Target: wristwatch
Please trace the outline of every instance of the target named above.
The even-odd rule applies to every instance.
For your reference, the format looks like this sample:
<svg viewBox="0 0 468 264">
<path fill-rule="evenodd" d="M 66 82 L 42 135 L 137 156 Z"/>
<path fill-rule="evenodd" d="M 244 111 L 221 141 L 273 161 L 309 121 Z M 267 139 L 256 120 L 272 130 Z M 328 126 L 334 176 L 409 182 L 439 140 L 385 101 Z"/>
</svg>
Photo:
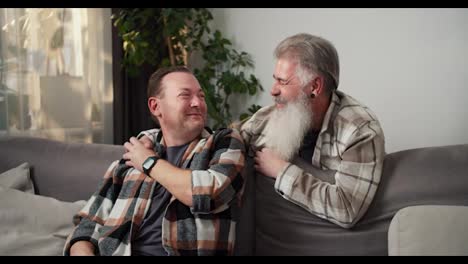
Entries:
<svg viewBox="0 0 468 264">
<path fill-rule="evenodd" d="M 153 168 L 159 159 L 159 157 L 157 156 L 152 156 L 150 157 L 149 157 L 144 161 L 142 165 L 143 171 L 145 174 L 149 176 L 150 174 L 151 169 Z"/>
</svg>

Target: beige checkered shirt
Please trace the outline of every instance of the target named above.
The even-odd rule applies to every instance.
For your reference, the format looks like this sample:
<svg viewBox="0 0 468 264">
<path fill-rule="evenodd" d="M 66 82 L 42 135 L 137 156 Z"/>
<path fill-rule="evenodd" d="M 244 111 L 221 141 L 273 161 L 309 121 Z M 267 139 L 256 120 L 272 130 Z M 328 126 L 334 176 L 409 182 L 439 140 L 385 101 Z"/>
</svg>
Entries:
<svg viewBox="0 0 468 264">
<path fill-rule="evenodd" d="M 311 161 L 304 161 L 297 157 L 277 177 L 275 184 L 275 190 L 285 199 L 298 205 L 319 217 L 326 219 L 344 228 L 350 228 L 363 216 L 372 201 L 378 187 L 380 180 L 385 152 L 384 145 L 384 135 L 378 120 L 373 112 L 353 98 L 337 90 L 333 95 L 315 146 L 313 157 Z M 256 149 L 264 147 L 266 142 L 263 131 L 275 106 L 269 106 L 261 109 L 241 126 L 241 133 L 248 148 L 248 156 L 253 157 Z"/>
</svg>

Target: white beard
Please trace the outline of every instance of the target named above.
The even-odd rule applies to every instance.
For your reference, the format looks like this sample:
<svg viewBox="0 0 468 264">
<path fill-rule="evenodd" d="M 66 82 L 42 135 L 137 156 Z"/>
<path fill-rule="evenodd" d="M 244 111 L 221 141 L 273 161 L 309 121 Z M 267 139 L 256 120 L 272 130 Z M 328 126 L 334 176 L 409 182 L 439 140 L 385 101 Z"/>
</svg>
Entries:
<svg viewBox="0 0 468 264">
<path fill-rule="evenodd" d="M 271 115 L 270 121 L 267 125 L 264 130 L 266 141 L 266 146 L 275 150 L 285 161 L 291 161 L 299 150 L 302 144 L 304 137 L 311 127 L 312 123 L 313 114 L 310 109 L 308 99 L 304 93 L 299 98 L 299 99 L 286 104 L 284 108 L 280 109 L 274 109 Z"/>
</svg>

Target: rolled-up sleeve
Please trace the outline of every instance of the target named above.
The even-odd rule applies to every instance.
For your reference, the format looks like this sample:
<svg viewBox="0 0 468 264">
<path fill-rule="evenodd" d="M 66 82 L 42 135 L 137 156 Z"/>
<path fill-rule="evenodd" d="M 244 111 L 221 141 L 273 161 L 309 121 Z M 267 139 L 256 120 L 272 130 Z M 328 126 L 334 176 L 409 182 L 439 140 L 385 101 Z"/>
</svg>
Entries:
<svg viewBox="0 0 468 264">
<path fill-rule="evenodd" d="M 79 241 L 88 241 L 92 243 L 96 250 L 95 254 L 99 254 L 98 247 L 98 240 L 100 237 L 99 231 L 108 217 L 117 198 L 117 192 L 115 191 L 121 183 L 115 181 L 115 175 L 117 170 L 125 167 L 120 161 L 114 161 L 108 168 L 95 193 L 91 197 L 86 204 L 80 211 L 77 216 L 81 219 L 80 223 L 74 228 L 73 232 L 69 235 L 65 244 L 63 254 L 67 256 L 70 254 L 70 249 L 73 244 Z"/>
<path fill-rule="evenodd" d="M 229 208 L 231 203 L 241 191 L 244 181 L 242 173 L 245 161 L 245 149 L 244 142 L 238 131 L 234 129 L 226 129 L 228 133 L 224 133 L 214 140 L 208 167 L 206 170 L 192 170 L 192 185 L 193 205 L 191 209 L 193 213 L 216 213 L 221 212 Z"/>
</svg>

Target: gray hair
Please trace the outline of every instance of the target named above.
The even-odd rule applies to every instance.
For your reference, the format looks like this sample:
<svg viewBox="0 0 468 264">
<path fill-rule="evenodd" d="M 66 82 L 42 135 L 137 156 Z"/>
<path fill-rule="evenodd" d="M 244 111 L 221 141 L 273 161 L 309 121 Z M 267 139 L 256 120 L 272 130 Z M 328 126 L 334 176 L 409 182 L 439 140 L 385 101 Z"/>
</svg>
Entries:
<svg viewBox="0 0 468 264">
<path fill-rule="evenodd" d="M 337 51 L 331 42 L 323 38 L 305 33 L 301 33 L 289 37 L 280 42 L 274 52 L 276 59 L 285 58 L 294 60 L 300 65 L 297 68 L 296 74 L 301 81 L 304 86 L 318 74 L 324 78 L 326 90 L 330 92 L 337 89 L 339 82 L 339 59 Z"/>
</svg>

